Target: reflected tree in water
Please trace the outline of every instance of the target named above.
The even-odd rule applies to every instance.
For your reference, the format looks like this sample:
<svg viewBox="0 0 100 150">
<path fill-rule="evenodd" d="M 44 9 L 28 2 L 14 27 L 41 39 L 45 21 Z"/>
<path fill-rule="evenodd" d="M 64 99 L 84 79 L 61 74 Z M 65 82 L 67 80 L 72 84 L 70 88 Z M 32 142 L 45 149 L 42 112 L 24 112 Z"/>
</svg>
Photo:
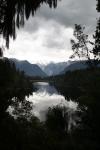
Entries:
<svg viewBox="0 0 100 150">
<path fill-rule="evenodd" d="M 0 39 L 2 36 L 4 40 L 5 38 L 6 43 L 6 47 L 9 48 L 9 41 L 10 37 L 14 39 L 16 38 L 16 28 L 19 28 L 24 26 L 25 22 L 25 20 L 29 19 L 30 15 L 34 16 L 35 13 L 37 9 L 41 7 L 43 3 L 47 4 L 50 8 L 56 8 L 57 6 L 57 0 L 0 0 Z M 1 89 L 0 94 L 1 98 L 0 103 L 1 104 L 0 109 L 3 108 L 2 112 L 4 112 L 10 104 L 11 100 L 11 98 L 16 97 L 21 98 L 19 99 L 23 100 L 25 95 L 29 94 L 31 90 L 33 90 L 32 86 L 31 88 L 31 83 L 29 83 L 28 79 L 24 78 L 24 74 L 22 72 L 20 75 L 19 71 L 18 71 L 10 65 L 10 61 L 9 63 L 8 60 L 6 65 L 6 61 L 4 61 L 0 60 L 0 67 L 1 65 L 0 72 L 1 76 L 0 77 L 0 84 L 1 82 L 0 89 Z M 0 47 L 0 57 L 4 56 L 3 55 L 3 48 Z M 6 89 L 10 89 L 10 93 L 8 90 L 6 93 Z M 9 76 L 7 77 L 6 78 L 6 73 Z M 28 89 L 25 88 L 28 87 Z M 10 101 L 9 104 L 8 102 L 9 101 Z M 4 103 L 4 107 L 3 105 Z M 7 103 L 7 107 L 6 105 Z"/>
<path fill-rule="evenodd" d="M 37 9 L 41 7 L 43 3 L 47 4 L 50 8 L 56 8 L 57 6 L 57 0 L 0 0 L 0 34 L 1 38 L 5 39 L 6 43 L 6 47 L 9 48 L 9 41 L 10 37 L 14 39 L 16 38 L 16 28 L 19 28 L 24 26 L 25 22 L 25 20 L 29 19 L 30 15 L 34 16 L 35 13 Z M 29 95 L 32 92 L 33 88 L 32 84 L 31 84 L 22 72 L 21 73 L 17 70 L 16 69 L 14 65 L 10 65 L 12 64 L 7 60 L 0 60 L 0 102 L 0 115 L 3 116 L 2 114 L 4 114 L 8 107 L 8 106 L 12 104 L 12 98 L 15 97 L 19 100 L 17 101 L 20 102 L 24 103 L 24 105 L 22 105 L 26 107 L 26 104 L 24 100 L 25 96 L 25 95 Z M 4 56 L 3 55 L 3 49 L 4 48 L 0 47 L 0 57 Z M 24 109 L 23 110 L 24 112 Z"/>
</svg>

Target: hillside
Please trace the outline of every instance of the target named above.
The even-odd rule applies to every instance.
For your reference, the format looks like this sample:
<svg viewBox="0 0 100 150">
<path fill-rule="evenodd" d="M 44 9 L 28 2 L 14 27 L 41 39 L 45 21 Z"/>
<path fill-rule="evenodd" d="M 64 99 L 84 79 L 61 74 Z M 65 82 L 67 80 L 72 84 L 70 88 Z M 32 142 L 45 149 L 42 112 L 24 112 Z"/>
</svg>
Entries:
<svg viewBox="0 0 100 150">
<path fill-rule="evenodd" d="M 64 74 L 68 71 L 82 70 L 88 68 L 88 64 L 87 66 L 86 61 L 75 61 L 68 66 L 61 72 L 60 73 L 60 74 Z"/>
<path fill-rule="evenodd" d="M 63 62 L 55 63 L 53 62 L 46 65 L 40 64 L 39 65 L 44 72 L 49 76 L 61 74 L 59 73 L 62 72 L 66 67 L 70 65 L 71 62 L 69 61 L 67 62 Z"/>
<path fill-rule="evenodd" d="M 11 61 L 15 63 L 17 69 L 21 70 L 19 71 L 24 71 L 26 75 L 31 76 L 35 76 L 46 77 L 47 76 L 46 73 L 44 73 L 38 65 L 29 63 L 29 62 L 25 60 L 26 61 L 20 61 L 16 59 L 10 59 Z"/>
</svg>

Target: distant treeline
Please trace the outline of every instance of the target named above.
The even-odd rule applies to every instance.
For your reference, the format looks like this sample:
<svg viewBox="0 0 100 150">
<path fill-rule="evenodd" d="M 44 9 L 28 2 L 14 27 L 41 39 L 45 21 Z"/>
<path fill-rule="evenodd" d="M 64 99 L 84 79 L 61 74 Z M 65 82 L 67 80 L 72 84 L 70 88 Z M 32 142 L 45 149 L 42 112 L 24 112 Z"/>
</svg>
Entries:
<svg viewBox="0 0 100 150">
<path fill-rule="evenodd" d="M 12 63 L 7 59 L 1 59 L 0 62 L 0 116 L 5 112 L 8 107 L 8 106 L 12 104 L 12 98 L 15 97 L 19 101 L 23 101 L 26 95 L 27 95 L 31 94 L 33 90 L 33 86 L 29 80 L 28 77 L 25 76 L 24 72 L 21 72 L 17 70 L 14 63 Z"/>
<path fill-rule="evenodd" d="M 14 104 L 15 109 L 14 114 L 18 116 L 16 119 L 7 112 L 2 111 L 3 117 L 0 117 L 0 149 L 5 150 L 42 150 L 40 149 L 48 150 L 46 149 L 55 150 L 67 150 L 65 149 L 72 150 L 90 150 L 88 149 L 96 150 L 100 149 L 99 141 L 100 137 L 100 129 L 99 125 L 100 121 L 100 82 L 100 69 L 98 68 L 94 70 L 89 69 L 85 70 L 80 70 L 66 73 L 65 75 L 61 76 L 52 77 L 53 83 L 61 94 L 65 95 L 65 97 L 75 101 L 80 102 L 80 109 L 85 113 L 78 113 L 82 120 L 81 126 L 73 130 L 69 133 L 67 130 L 68 120 L 64 118 L 65 107 L 61 107 L 57 106 L 49 109 L 46 116 L 46 121 L 42 122 L 31 113 L 31 103 L 22 98 L 26 94 L 31 93 L 31 90 L 27 91 L 27 87 L 31 87 L 30 83 L 24 75 L 16 70 L 16 68 L 14 72 L 14 64 L 9 64 L 9 61 L 0 61 L 2 68 L 2 72 L 4 67 L 9 66 L 8 72 L 5 72 L 9 74 L 1 79 L 6 79 L 4 83 L 5 83 L 4 90 L 2 81 L 2 89 L 0 86 L 0 93 L 4 95 L 0 95 L 0 109 L 5 107 L 7 108 L 11 103 L 10 99 L 17 93 L 19 96 L 13 101 L 17 100 Z M 19 84 L 21 87 L 18 92 L 17 87 L 19 88 Z M 14 75 L 16 78 L 16 83 L 13 77 Z M 12 73 L 12 79 L 10 75 L 9 77 L 10 73 Z M 14 85 L 16 88 L 12 88 Z M 7 88 L 10 87 L 10 89 Z M 66 110 L 67 113 L 67 107 Z M 5 110 L 7 109 L 2 109 Z"/>
<path fill-rule="evenodd" d="M 65 73 L 67 74 L 63 75 L 62 75 L 51 77 L 52 83 L 57 89 L 60 93 L 60 94 L 64 95 L 67 100 L 72 100 L 78 102 L 82 108 L 86 108 L 85 114 L 82 118 L 83 127 L 78 134 L 80 135 L 77 135 L 81 138 L 78 140 L 82 142 L 82 144 L 83 148 L 85 145 L 83 147 L 83 143 L 87 141 L 87 146 L 90 150 L 90 146 L 93 150 L 95 150 L 97 146 L 99 150 L 100 127 L 99 125 L 100 121 L 100 68 L 93 68 L 95 69 L 90 69 L 71 71 Z M 87 149 L 85 148 L 84 148 L 82 149 Z M 76 138 L 77 140 L 77 137 Z M 94 147 L 91 147 L 92 146 Z"/>
</svg>

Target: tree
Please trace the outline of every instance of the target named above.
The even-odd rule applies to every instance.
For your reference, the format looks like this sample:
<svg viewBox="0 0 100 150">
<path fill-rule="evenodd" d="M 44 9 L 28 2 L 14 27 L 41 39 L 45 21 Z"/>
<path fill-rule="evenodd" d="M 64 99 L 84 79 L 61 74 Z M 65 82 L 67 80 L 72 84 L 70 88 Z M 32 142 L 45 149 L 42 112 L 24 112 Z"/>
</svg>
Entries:
<svg viewBox="0 0 100 150">
<path fill-rule="evenodd" d="M 33 86 L 31 82 L 28 79 L 23 73 L 24 72 L 19 72 L 16 68 L 14 63 L 5 58 L 6 59 L 0 59 L 0 121 L 7 112 L 6 112 L 9 106 L 12 106 L 16 108 L 16 114 L 17 116 L 19 110 L 19 115 L 24 115 L 28 116 L 28 113 L 31 109 L 31 103 L 27 101 L 26 102 L 25 96 L 29 96 L 29 94 L 32 94 L 33 90 Z M 20 108 L 19 106 L 20 104 Z M 17 107 L 18 105 L 18 109 Z"/>
<path fill-rule="evenodd" d="M 95 30 L 95 35 L 93 35 L 94 42 L 89 41 L 88 39 L 88 35 L 84 34 L 84 31 L 85 27 L 83 27 L 80 25 L 75 24 L 74 34 L 73 34 L 75 38 L 75 40 L 71 39 L 72 49 L 74 52 L 74 54 L 70 57 L 72 58 L 76 56 L 78 56 L 80 58 L 85 57 L 88 61 L 90 66 L 94 67 L 95 66 L 99 63 L 100 55 L 100 17 L 97 21 L 96 32 Z M 97 8 L 96 8 L 99 13 L 100 11 L 100 0 L 96 0 L 97 2 Z M 93 57 L 94 55 L 94 59 L 92 60 L 91 60 L 91 53 Z M 92 46 L 93 48 L 91 49 L 90 47 Z M 91 46 L 88 45 L 90 44 Z"/>
<path fill-rule="evenodd" d="M 74 35 L 75 39 L 76 40 L 71 39 L 72 49 L 74 52 L 74 54 L 70 57 L 73 58 L 76 56 L 78 56 L 80 59 L 80 57 L 84 57 L 88 59 L 89 61 L 90 59 L 90 51 L 88 45 L 89 43 L 90 45 L 90 41 L 88 39 L 88 35 L 84 34 L 84 31 L 85 27 L 83 27 L 80 25 L 75 24 L 75 27 L 73 35 Z"/>
<path fill-rule="evenodd" d="M 6 40 L 6 47 L 9 48 L 9 39 L 11 36 L 14 40 L 16 37 L 16 27 L 21 28 L 19 27 L 24 26 L 25 20 L 25 16 L 27 20 L 28 18 L 29 20 L 30 15 L 34 16 L 35 13 L 38 8 L 40 8 L 40 6 L 44 3 L 48 4 L 50 8 L 54 7 L 55 9 L 57 6 L 57 0 L 0 0 L 0 34 L 2 34 L 4 39 Z"/>
<path fill-rule="evenodd" d="M 96 8 L 99 13 L 100 11 L 100 0 L 97 0 L 97 8 Z"/>
<path fill-rule="evenodd" d="M 0 49 L 0 57 L 4 56 L 3 55 L 3 52 L 1 47 Z"/>
<path fill-rule="evenodd" d="M 49 108 L 47 113 L 46 116 L 46 122 L 45 122 L 48 129 L 54 132 L 54 131 L 57 132 L 61 133 L 62 132 L 66 132 L 68 127 L 68 123 L 67 112 L 66 114 L 67 111 L 66 110 L 67 108 L 59 106 L 54 106 L 53 108 Z"/>
<path fill-rule="evenodd" d="M 75 40 L 71 39 L 72 50 L 74 51 L 73 55 L 70 57 L 73 58 L 77 56 L 80 58 L 84 58 L 88 60 L 88 62 L 89 66 L 94 67 L 99 63 L 100 55 L 100 18 L 97 23 L 96 32 L 95 30 L 95 35 L 93 35 L 94 42 L 92 42 L 88 39 L 88 35 L 84 33 L 84 31 L 85 27 L 83 27 L 80 25 L 75 24 L 74 34 L 73 34 L 75 38 Z M 93 58 L 93 59 L 90 58 L 94 57 Z"/>
<path fill-rule="evenodd" d="M 94 59 L 98 61 L 100 58 L 100 17 L 98 21 L 97 20 L 97 25 L 95 33 L 95 35 L 93 35 L 93 37 L 95 40 L 93 51 L 94 57 Z"/>
<path fill-rule="evenodd" d="M 51 108 L 49 108 L 47 113 L 46 116 L 46 122 L 45 122 L 47 129 L 52 130 L 50 131 L 61 133 L 59 134 L 64 133 L 70 133 L 75 127 L 80 125 L 79 121 L 80 119 L 79 115 L 81 115 L 81 112 L 80 114 L 79 110 L 77 106 L 77 110 L 75 110 L 72 108 L 67 107 L 63 105 L 61 106 L 62 105 L 59 105 L 55 106 Z"/>
</svg>

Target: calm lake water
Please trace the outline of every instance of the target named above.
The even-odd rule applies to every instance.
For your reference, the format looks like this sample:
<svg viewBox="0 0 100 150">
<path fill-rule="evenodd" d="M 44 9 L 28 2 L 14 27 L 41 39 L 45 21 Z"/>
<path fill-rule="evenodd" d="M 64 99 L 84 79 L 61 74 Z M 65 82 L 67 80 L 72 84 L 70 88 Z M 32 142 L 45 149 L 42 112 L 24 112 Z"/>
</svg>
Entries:
<svg viewBox="0 0 100 150">
<path fill-rule="evenodd" d="M 32 93 L 34 94 L 32 95 L 28 98 L 27 99 L 32 102 L 33 102 L 34 108 L 33 106 L 33 111 L 34 115 L 38 117 L 41 121 L 44 121 L 46 116 L 46 112 L 47 112 L 49 107 L 52 107 L 57 105 L 64 106 L 67 108 L 67 110 L 66 108 L 68 115 L 69 113 L 69 123 L 75 125 L 75 121 L 78 119 L 76 115 L 75 117 L 75 111 L 76 113 L 79 109 L 78 103 L 74 102 L 70 100 L 71 101 L 67 101 L 64 96 L 59 93 L 58 92 L 55 88 L 55 87 L 50 85 L 49 83 L 45 82 L 36 82 L 38 83 L 34 83 L 34 85 L 37 89 L 37 91 Z"/>
</svg>

